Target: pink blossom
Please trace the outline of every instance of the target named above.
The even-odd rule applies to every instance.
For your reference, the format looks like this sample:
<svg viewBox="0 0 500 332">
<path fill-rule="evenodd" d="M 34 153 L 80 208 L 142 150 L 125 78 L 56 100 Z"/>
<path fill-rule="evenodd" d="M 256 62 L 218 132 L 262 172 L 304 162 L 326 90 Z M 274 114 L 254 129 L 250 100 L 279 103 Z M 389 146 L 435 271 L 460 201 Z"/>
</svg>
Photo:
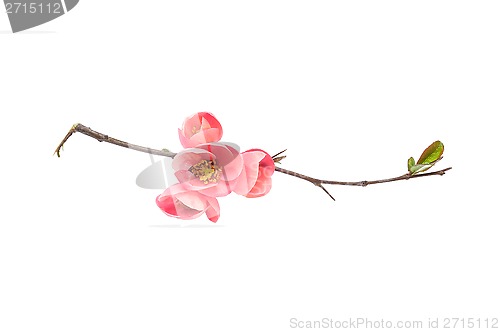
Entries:
<svg viewBox="0 0 500 332">
<path fill-rule="evenodd" d="M 238 194 L 251 198 L 260 197 L 266 195 L 270 190 L 272 186 L 272 181 L 271 177 L 275 169 L 275 165 L 271 156 L 264 151 L 259 149 L 252 149 L 241 153 L 244 163 L 243 169 L 236 183 L 233 187 L 233 191 Z"/>
<path fill-rule="evenodd" d="M 182 128 L 178 130 L 180 142 L 184 148 L 193 148 L 200 144 L 218 142 L 221 138 L 223 133 L 221 124 L 219 122 L 211 113 L 205 112 L 199 112 L 185 119 Z"/>
<path fill-rule="evenodd" d="M 192 190 L 197 191 L 204 195 L 215 197 L 224 196 L 230 193 L 242 171 L 243 167 L 243 157 L 238 151 L 229 145 L 218 143 L 200 144 L 194 148 L 189 148 L 178 153 L 174 158 L 172 164 L 176 177 L 183 186 L 188 190 Z"/>
<path fill-rule="evenodd" d="M 205 213 L 210 221 L 215 222 L 219 219 L 220 213 L 220 208 L 216 198 L 204 195 L 197 191 L 191 191 L 181 184 L 175 184 L 167 189 L 160 195 L 156 199 L 157 206 L 166 214 L 169 216 L 185 220 L 194 219 Z"/>
<path fill-rule="evenodd" d="M 274 162 L 271 156 L 261 149 L 252 149 L 241 153 L 229 143 L 216 143 L 222 138 L 222 127 L 215 117 L 211 113 L 201 112 L 187 118 L 178 132 L 181 143 L 185 149 L 174 156 L 172 164 L 175 176 L 179 182 L 169 188 L 162 194 L 157 197 L 156 202 L 162 211 L 170 216 L 185 220 L 197 218 L 205 213 L 211 221 L 216 222 L 220 215 L 220 209 L 216 197 L 226 196 L 233 191 L 239 194 L 250 198 L 264 196 L 270 191 L 272 184 L 271 176 L 275 170 Z"/>
</svg>

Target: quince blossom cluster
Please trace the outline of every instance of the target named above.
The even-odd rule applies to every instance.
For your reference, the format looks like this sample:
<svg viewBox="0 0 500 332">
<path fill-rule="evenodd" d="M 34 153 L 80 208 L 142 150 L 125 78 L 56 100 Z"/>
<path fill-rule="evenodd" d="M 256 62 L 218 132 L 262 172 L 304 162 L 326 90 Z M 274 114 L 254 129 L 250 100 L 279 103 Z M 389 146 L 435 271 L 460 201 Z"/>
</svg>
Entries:
<svg viewBox="0 0 500 332">
<path fill-rule="evenodd" d="M 205 213 L 211 222 L 216 222 L 220 215 L 220 208 L 217 198 L 225 196 L 232 192 L 251 198 L 264 196 L 270 191 L 272 184 L 271 177 L 275 169 L 274 160 L 268 153 L 259 149 L 251 149 L 241 153 L 229 144 L 220 142 L 223 133 L 221 124 L 211 113 L 201 112 L 187 118 L 178 132 L 181 144 L 185 149 L 176 154 L 172 163 L 175 176 L 179 182 L 171 186 L 156 198 L 157 205 L 168 216 L 186 220 L 196 218 Z"/>
</svg>

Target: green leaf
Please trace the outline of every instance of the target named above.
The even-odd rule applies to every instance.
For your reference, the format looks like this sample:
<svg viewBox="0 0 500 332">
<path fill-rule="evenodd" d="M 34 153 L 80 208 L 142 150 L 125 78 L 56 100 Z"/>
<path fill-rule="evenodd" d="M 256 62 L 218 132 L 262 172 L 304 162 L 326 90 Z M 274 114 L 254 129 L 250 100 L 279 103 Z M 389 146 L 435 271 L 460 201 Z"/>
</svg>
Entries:
<svg viewBox="0 0 500 332">
<path fill-rule="evenodd" d="M 435 141 L 435 142 L 430 145 L 430 146 L 426 148 L 420 157 L 417 162 L 417 164 L 421 164 L 425 165 L 429 164 L 433 164 L 438 161 L 441 157 L 444 151 L 444 147 L 443 143 L 439 141 Z"/>
<path fill-rule="evenodd" d="M 431 164 L 418 164 L 411 166 L 409 170 L 412 176 L 413 175 L 417 173 L 423 172 L 427 170 L 433 166 L 435 164 L 433 163 Z"/>
<path fill-rule="evenodd" d="M 408 166 L 408 171 L 412 172 L 411 171 L 411 166 L 412 168 L 415 164 L 415 161 L 413 157 L 410 157 L 408 160 L 407 164 Z"/>
</svg>

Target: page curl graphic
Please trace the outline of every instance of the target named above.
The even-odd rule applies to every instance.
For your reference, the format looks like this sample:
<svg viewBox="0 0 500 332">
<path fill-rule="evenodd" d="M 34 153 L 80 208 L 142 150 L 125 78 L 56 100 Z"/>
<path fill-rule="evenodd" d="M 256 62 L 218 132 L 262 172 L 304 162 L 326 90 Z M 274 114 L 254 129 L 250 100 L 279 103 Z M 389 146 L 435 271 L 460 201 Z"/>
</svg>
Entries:
<svg viewBox="0 0 500 332">
<path fill-rule="evenodd" d="M 78 4 L 79 0 L 31 0 L 27 1 L 15 0 L 4 0 L 5 9 L 8 16 L 13 33 L 23 31 L 46 23 L 65 14 L 75 7 Z"/>
</svg>

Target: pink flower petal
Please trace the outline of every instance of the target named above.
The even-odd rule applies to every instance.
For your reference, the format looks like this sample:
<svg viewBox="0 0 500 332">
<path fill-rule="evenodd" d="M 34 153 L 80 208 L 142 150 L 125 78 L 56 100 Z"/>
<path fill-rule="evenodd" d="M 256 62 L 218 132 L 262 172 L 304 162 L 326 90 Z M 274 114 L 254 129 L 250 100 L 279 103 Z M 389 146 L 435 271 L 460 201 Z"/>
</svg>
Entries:
<svg viewBox="0 0 500 332">
<path fill-rule="evenodd" d="M 186 137 L 181 129 L 178 129 L 179 141 L 180 139 L 181 145 L 185 148 L 190 148 L 195 147 L 194 143 L 193 143 Z"/>
<path fill-rule="evenodd" d="M 221 131 L 220 129 L 216 128 L 210 128 L 201 131 L 197 133 L 190 138 L 190 143 L 188 144 L 195 144 L 194 146 L 200 145 L 201 144 L 205 144 L 213 142 L 219 141 L 222 136 Z"/>
<path fill-rule="evenodd" d="M 243 160 L 239 152 L 231 146 L 217 143 L 213 143 L 209 144 L 205 144 L 197 146 L 198 149 L 202 149 L 208 151 L 214 155 L 218 165 L 222 170 L 222 174 L 221 179 L 225 181 L 231 181 L 237 178 L 241 173 L 243 166 Z"/>
<path fill-rule="evenodd" d="M 231 182 L 223 181 L 219 181 L 216 185 L 199 190 L 201 191 L 199 192 L 203 194 L 210 197 L 219 197 L 226 196 L 232 192 L 232 184 Z"/>
<path fill-rule="evenodd" d="M 156 204 L 164 213 L 172 217 L 188 220 L 196 218 L 203 214 L 208 206 L 204 197 L 196 192 L 186 192 L 181 186 L 175 185 L 166 190 L 156 198 Z M 190 205 L 201 209 L 193 208 L 183 203 L 183 201 Z M 205 203 L 202 202 L 204 198 Z M 182 198 L 182 201 L 178 198 Z"/>
<path fill-rule="evenodd" d="M 206 184 L 200 180 L 190 172 L 185 170 L 181 170 L 174 173 L 174 174 L 179 182 L 186 190 L 193 191 L 198 191 L 216 186 L 217 186 L 217 183 L 213 182 L 209 182 Z"/>
<path fill-rule="evenodd" d="M 201 120 L 201 124 L 200 126 L 202 130 L 212 129 L 210 128 L 212 128 L 210 124 L 206 118 L 204 117 L 203 116 Z M 217 127 L 213 129 L 218 129 Z"/>
<path fill-rule="evenodd" d="M 200 114 L 201 113 L 197 113 L 193 115 L 185 119 L 185 120 L 182 127 L 182 131 L 185 137 L 189 139 L 192 137 L 195 132 L 200 130 L 201 128 L 201 124 L 202 118 Z"/>
<path fill-rule="evenodd" d="M 215 223 L 219 219 L 220 215 L 220 207 L 218 202 L 216 198 L 212 197 L 208 197 L 207 200 L 208 206 L 206 210 L 206 214 L 209 220 L 210 220 Z"/>
<path fill-rule="evenodd" d="M 263 151 L 248 151 L 241 154 L 243 159 L 244 165 L 243 171 L 238 178 L 237 182 L 233 190 L 236 194 L 245 195 L 250 192 L 255 185 L 259 174 L 259 165 L 261 161 L 266 155 Z"/>
<path fill-rule="evenodd" d="M 243 160 L 242 156 L 238 154 L 230 163 L 222 167 L 222 174 L 221 178 L 225 181 L 232 181 L 238 178 L 238 177 L 241 173 L 243 169 Z"/>
<path fill-rule="evenodd" d="M 178 200 L 180 202 L 187 207 L 191 209 L 199 211 L 203 211 L 205 210 L 207 206 L 207 202 L 206 198 L 199 194 L 195 191 L 186 191 L 188 192 L 180 193 L 175 196 Z"/>
<path fill-rule="evenodd" d="M 175 176 L 179 182 L 180 183 L 184 183 L 189 182 L 194 180 L 198 180 L 199 181 L 190 171 L 186 170 L 179 170 L 174 173 Z"/>
<path fill-rule="evenodd" d="M 207 150 L 195 148 L 190 148 L 192 149 L 187 149 L 177 153 L 172 162 L 172 168 L 175 170 L 187 170 L 203 160 L 215 160 L 216 156 L 208 152 Z"/>
<path fill-rule="evenodd" d="M 186 118 L 182 126 L 178 131 L 181 143 L 184 148 L 190 148 L 200 144 L 215 142 L 219 141 L 223 135 L 222 127 L 217 119 L 210 113 L 204 112 L 200 112 Z"/>
<path fill-rule="evenodd" d="M 216 159 L 219 166 L 224 166 L 230 162 L 234 159 L 234 155 L 230 149 L 229 150 L 228 146 L 216 143 L 208 143 L 206 144 L 202 144 L 197 146 L 197 149 L 205 150 L 215 156 L 215 160 Z"/>
<path fill-rule="evenodd" d="M 214 115 L 208 112 L 200 112 L 200 113 L 204 120 L 206 120 L 209 124 L 211 128 L 216 128 L 220 130 L 222 137 L 222 127 L 220 123 L 215 117 Z"/>
<path fill-rule="evenodd" d="M 275 164 L 274 161 L 270 155 L 266 152 L 260 149 L 251 149 L 242 153 L 242 154 L 257 151 L 259 151 L 265 154 L 265 156 L 261 161 L 259 166 L 262 168 L 267 168 L 266 175 L 267 176 L 271 176 L 274 172 L 275 168 Z"/>
<path fill-rule="evenodd" d="M 271 176 L 266 178 L 259 178 L 256 183 L 255 185 L 250 192 L 246 195 L 245 196 L 249 198 L 254 198 L 261 197 L 269 193 L 271 189 L 272 185 L 272 180 Z"/>
<path fill-rule="evenodd" d="M 275 170 L 274 162 L 271 156 L 264 151 L 259 149 L 252 149 L 242 153 L 245 165 L 244 170 L 238 179 L 238 182 L 233 189 L 235 193 L 251 198 L 264 196 L 269 192 L 272 186 L 272 182 L 271 177 Z"/>
</svg>

